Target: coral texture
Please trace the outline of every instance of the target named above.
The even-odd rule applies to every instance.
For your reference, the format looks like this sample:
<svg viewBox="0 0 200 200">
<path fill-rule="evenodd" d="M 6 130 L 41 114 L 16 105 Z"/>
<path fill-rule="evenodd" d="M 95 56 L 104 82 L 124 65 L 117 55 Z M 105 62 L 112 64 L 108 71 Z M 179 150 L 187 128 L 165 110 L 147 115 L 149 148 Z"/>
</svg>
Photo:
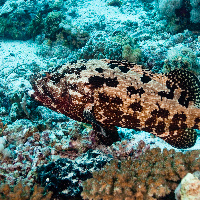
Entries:
<svg viewBox="0 0 200 200">
<path fill-rule="evenodd" d="M 0 187 L 0 200 L 50 200 L 52 195 L 52 192 L 50 192 L 46 193 L 43 187 L 41 187 L 35 184 L 33 190 L 28 186 L 24 186 L 20 181 L 14 188 L 12 188 L 7 184 L 2 184 Z"/>
<path fill-rule="evenodd" d="M 182 21 L 187 18 L 189 18 L 190 22 L 195 23 L 199 23 L 200 21 L 200 17 L 199 10 L 200 12 L 199 0 L 192 0 L 188 1 L 178 0 L 158 0 L 158 9 L 161 15 L 165 16 L 172 19 L 174 17 L 176 17 L 177 20 L 181 21 L 180 18 L 182 18 Z"/>
<path fill-rule="evenodd" d="M 42 184 L 46 188 L 54 193 L 55 197 L 61 197 L 66 198 L 72 196 L 76 196 L 76 197 L 80 196 L 80 192 L 82 191 L 82 181 L 92 177 L 92 172 L 101 169 L 107 162 L 111 160 L 111 158 L 109 158 L 98 151 L 94 151 L 90 150 L 89 151 L 73 161 L 74 160 L 66 159 L 68 158 L 59 159 L 55 162 L 52 162 L 46 165 L 44 165 L 40 167 L 38 167 L 38 182 Z"/>
<path fill-rule="evenodd" d="M 190 13 L 190 19 L 192 23 L 200 23 L 200 1 L 198 0 L 190 0 L 190 3 L 192 7 L 192 9 Z"/>
<path fill-rule="evenodd" d="M 165 62 L 164 67 L 167 72 L 171 71 L 178 68 L 186 69 L 190 71 L 192 71 L 197 74 L 199 74 L 200 72 L 197 62 L 197 57 L 192 50 L 192 49 L 182 45 L 177 45 L 176 47 L 172 48 L 171 47 L 169 51 L 168 49 L 168 54 L 166 59 Z"/>
<path fill-rule="evenodd" d="M 193 172 L 200 169 L 200 160 L 199 155 L 200 151 L 194 151 L 188 152 L 184 154 L 180 152 L 177 153 L 173 150 L 169 150 L 164 149 L 162 154 L 160 148 L 156 148 L 148 151 L 138 159 L 134 160 L 112 160 L 110 164 L 105 165 L 103 169 L 97 172 L 93 172 L 93 178 L 86 180 L 83 184 L 83 191 L 81 195 L 84 199 L 95 200 L 108 200 L 112 199 L 121 200 L 125 199 L 130 200 L 156 200 L 169 194 L 174 191 L 181 179 L 189 172 Z"/>
<path fill-rule="evenodd" d="M 160 0 L 158 1 L 159 7 L 159 9 L 160 13 L 168 17 L 173 17 L 171 16 L 175 15 L 175 10 L 181 8 L 182 0 L 169 0 L 171 1 L 165 0 Z"/>
<path fill-rule="evenodd" d="M 105 58 L 112 59 L 121 59 L 122 57 L 122 45 L 117 42 L 113 42 L 109 37 L 104 31 L 98 31 L 92 34 L 91 33 L 91 38 L 89 39 L 84 47 L 78 51 L 78 58 L 81 59 L 101 59 Z"/>
<path fill-rule="evenodd" d="M 140 61 L 142 56 L 142 52 L 139 48 L 133 49 L 132 49 L 130 45 L 125 45 L 123 48 L 122 57 L 130 62 L 136 63 L 136 64 Z"/>
</svg>

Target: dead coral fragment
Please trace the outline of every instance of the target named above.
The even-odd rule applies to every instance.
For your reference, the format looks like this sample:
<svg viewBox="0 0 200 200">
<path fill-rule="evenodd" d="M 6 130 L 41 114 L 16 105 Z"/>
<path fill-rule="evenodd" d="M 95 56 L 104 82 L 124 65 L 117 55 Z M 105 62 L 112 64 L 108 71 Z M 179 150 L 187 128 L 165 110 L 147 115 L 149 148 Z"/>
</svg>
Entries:
<svg viewBox="0 0 200 200">
<path fill-rule="evenodd" d="M 0 200 L 50 200 L 52 195 L 52 192 L 45 193 L 44 190 L 44 188 L 39 186 L 35 184 L 33 190 L 33 192 L 29 186 L 23 186 L 21 182 L 19 182 L 12 190 L 11 187 L 7 184 L 2 184 L 0 188 Z"/>
<path fill-rule="evenodd" d="M 185 154 L 179 152 L 177 153 L 173 150 L 164 149 L 162 153 L 159 147 L 151 150 L 147 150 L 145 154 L 140 156 L 140 158 L 136 160 L 122 160 L 120 161 L 116 159 L 105 165 L 104 169 L 93 173 L 93 178 L 86 180 L 83 184 L 83 191 L 81 195 L 84 199 L 95 200 L 101 200 L 114 199 L 121 200 L 125 199 L 142 200 L 156 200 L 174 191 L 181 179 L 189 172 L 193 172 L 200 169 L 200 160 L 199 156 L 200 150 L 188 152 Z"/>
</svg>

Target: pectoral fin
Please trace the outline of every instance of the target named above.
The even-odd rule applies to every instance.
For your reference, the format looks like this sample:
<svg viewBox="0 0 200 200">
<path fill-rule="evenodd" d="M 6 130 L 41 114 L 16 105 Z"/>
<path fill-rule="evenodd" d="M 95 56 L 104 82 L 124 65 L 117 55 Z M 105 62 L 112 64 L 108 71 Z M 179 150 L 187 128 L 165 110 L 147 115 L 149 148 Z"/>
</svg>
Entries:
<svg viewBox="0 0 200 200">
<path fill-rule="evenodd" d="M 96 134 L 98 138 L 99 143 L 102 144 L 106 145 L 110 145 L 114 142 L 118 141 L 119 140 L 118 131 L 117 133 L 117 128 L 114 126 L 107 126 L 103 125 L 95 119 L 95 118 L 92 111 L 93 105 L 94 104 L 88 104 L 87 106 L 86 104 L 84 111 L 83 110 L 83 115 L 87 121 L 91 122 L 91 123 Z"/>
</svg>

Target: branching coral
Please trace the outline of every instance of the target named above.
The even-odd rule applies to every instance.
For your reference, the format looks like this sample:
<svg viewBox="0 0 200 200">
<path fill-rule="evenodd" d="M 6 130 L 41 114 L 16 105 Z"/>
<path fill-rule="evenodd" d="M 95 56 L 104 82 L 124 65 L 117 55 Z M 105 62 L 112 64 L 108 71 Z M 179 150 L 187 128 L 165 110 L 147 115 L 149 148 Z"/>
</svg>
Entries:
<svg viewBox="0 0 200 200">
<path fill-rule="evenodd" d="M 2 184 L 0 188 L 0 200 L 50 200 L 51 196 L 52 196 L 52 192 L 45 193 L 45 192 L 44 188 L 39 186 L 35 184 L 33 190 L 28 186 L 24 186 L 20 181 L 13 189 L 7 184 Z"/>
<path fill-rule="evenodd" d="M 106 164 L 102 170 L 93 173 L 93 178 L 86 180 L 83 184 L 83 191 L 81 195 L 84 199 L 95 200 L 107 200 L 112 199 L 121 200 L 125 199 L 130 200 L 155 200 L 164 197 L 174 191 L 181 179 L 189 172 L 193 172 L 200 169 L 200 160 L 199 155 L 200 151 L 194 151 L 188 152 L 184 154 L 180 152 L 177 153 L 173 150 L 169 150 L 164 149 L 162 154 L 160 148 L 154 148 L 156 149 L 149 150 L 138 159 L 136 160 L 124 160 L 120 161 L 115 159 L 110 164 Z"/>
</svg>

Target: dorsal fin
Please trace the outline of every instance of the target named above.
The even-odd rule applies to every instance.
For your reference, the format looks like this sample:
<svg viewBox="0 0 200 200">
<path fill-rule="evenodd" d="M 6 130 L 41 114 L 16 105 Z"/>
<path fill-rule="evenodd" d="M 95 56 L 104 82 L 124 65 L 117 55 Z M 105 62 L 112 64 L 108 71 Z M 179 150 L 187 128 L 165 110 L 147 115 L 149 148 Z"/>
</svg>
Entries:
<svg viewBox="0 0 200 200">
<path fill-rule="evenodd" d="M 189 102 L 189 101 L 193 101 L 196 107 L 199 108 L 200 108 L 200 83 L 197 77 L 191 72 L 187 70 L 179 69 L 174 69 L 173 71 L 169 72 L 166 76 L 169 78 L 170 82 L 168 82 L 171 88 L 176 88 L 174 89 L 181 88 L 182 91 L 179 99 L 179 103 L 182 105 L 187 107 Z"/>
</svg>

